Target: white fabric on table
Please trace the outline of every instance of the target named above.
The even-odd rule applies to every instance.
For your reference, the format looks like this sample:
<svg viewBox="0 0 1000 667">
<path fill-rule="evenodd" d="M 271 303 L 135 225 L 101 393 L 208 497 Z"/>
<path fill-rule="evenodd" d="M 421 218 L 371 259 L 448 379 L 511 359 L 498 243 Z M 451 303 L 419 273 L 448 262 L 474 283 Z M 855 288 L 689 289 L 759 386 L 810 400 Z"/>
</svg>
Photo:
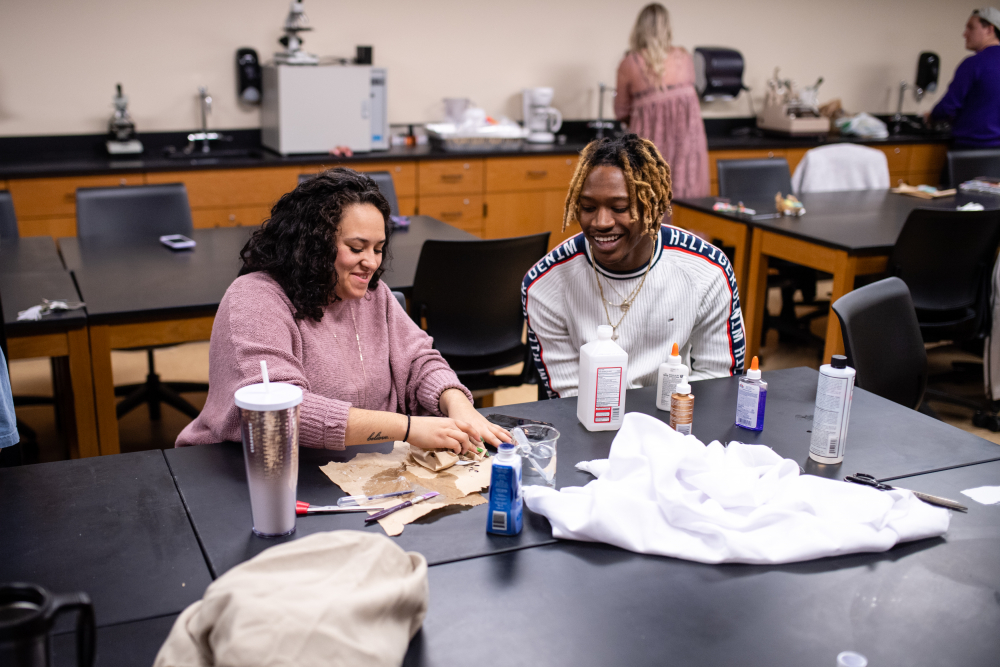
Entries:
<svg viewBox="0 0 1000 667">
<path fill-rule="evenodd" d="M 961 491 L 962 494 L 982 504 L 995 504 L 1000 503 L 1000 486 L 982 486 Z"/>
<path fill-rule="evenodd" d="M 949 512 L 919 501 L 909 490 L 883 490 L 802 474 L 796 461 L 783 459 L 767 446 L 732 442 L 727 448 L 717 441 L 706 446 L 693 436 L 682 436 L 658 419 L 639 413 L 628 413 L 612 444 L 609 459 L 588 462 L 585 466 L 599 477 L 583 487 L 567 487 L 559 491 L 539 486 L 524 487 L 523 495 L 528 508 L 547 517 L 556 538 L 609 543 L 631 551 L 668 556 L 707 563 L 739 562 L 765 564 L 794 562 L 847 553 L 885 551 L 900 542 L 942 535 L 948 529 Z"/>
<path fill-rule="evenodd" d="M 886 155 L 882 151 L 872 148 L 846 143 L 823 146 L 807 151 L 796 169 L 792 178 L 792 188 L 795 193 L 802 193 L 880 189 L 889 189 L 890 179 Z"/>
</svg>

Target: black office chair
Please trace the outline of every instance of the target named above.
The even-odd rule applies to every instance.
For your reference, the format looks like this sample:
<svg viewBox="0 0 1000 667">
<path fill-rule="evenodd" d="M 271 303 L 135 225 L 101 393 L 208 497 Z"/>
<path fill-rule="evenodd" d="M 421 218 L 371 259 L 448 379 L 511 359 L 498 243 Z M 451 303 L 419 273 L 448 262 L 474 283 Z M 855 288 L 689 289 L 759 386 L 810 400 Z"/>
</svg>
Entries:
<svg viewBox="0 0 1000 667">
<path fill-rule="evenodd" d="M 378 171 L 376 172 L 363 172 L 375 182 L 380 192 L 388 201 L 390 208 L 390 215 L 399 216 L 398 202 L 391 173 L 384 171 Z M 298 178 L 299 184 L 314 178 L 317 174 L 300 174 Z"/>
<path fill-rule="evenodd" d="M 894 276 L 851 291 L 833 303 L 832 308 L 840 321 L 848 364 L 857 371 L 856 383 L 859 387 L 912 409 L 920 408 L 927 383 L 927 356 L 915 310 L 906 283 Z"/>
<path fill-rule="evenodd" d="M 461 241 L 428 240 L 424 243 L 419 259 L 410 300 L 410 317 L 419 324 L 425 317 L 428 334 L 434 338 L 434 344 L 464 384 L 479 397 L 500 388 L 531 383 L 534 373 L 529 347 L 522 341 L 524 326 L 521 302 L 521 285 L 524 275 L 547 251 L 550 233 L 504 239 Z M 494 371 L 520 363 L 524 364 L 520 375 L 495 375 Z"/>
<path fill-rule="evenodd" d="M 186 187 L 181 183 L 168 184 L 125 187 L 93 188 L 79 188 L 76 192 L 77 232 L 80 238 L 155 239 L 162 235 L 177 234 L 192 235 L 193 225 Z M 126 397 L 116 405 L 116 415 L 120 418 L 143 403 L 147 403 L 151 420 L 160 420 L 160 402 L 166 403 L 192 418 L 197 417 L 200 411 L 181 396 L 180 392 L 201 392 L 209 390 L 206 383 L 163 383 L 155 370 L 154 353 L 155 347 L 146 347 L 147 358 L 148 372 L 145 384 L 115 387 L 115 395 Z"/>
<path fill-rule="evenodd" d="M 983 176 L 1000 177 L 1000 149 L 985 149 L 981 150 L 956 150 L 947 152 L 946 168 L 949 187 L 956 187 L 962 183 Z"/>
<path fill-rule="evenodd" d="M 970 211 L 918 208 L 911 212 L 898 238 L 888 262 L 888 272 L 904 281 L 909 289 L 923 340 L 929 342 L 950 340 L 969 351 L 981 350 L 982 340 L 990 332 L 991 323 L 990 286 L 992 270 L 1000 242 L 1000 210 Z M 974 421 L 997 426 L 992 407 L 984 401 L 973 401 L 934 389 L 925 391 L 928 398 L 965 406 L 977 411 Z M 977 364 L 965 370 L 977 370 L 981 383 L 982 367 Z M 964 364 L 955 364 L 956 370 L 960 375 Z M 930 379 L 945 380 L 954 374 Z"/>
<path fill-rule="evenodd" d="M 19 238 L 19 231 L 12 199 L 10 192 L 5 190 L 0 190 L 0 240 L 8 238 L 14 239 Z"/>
<path fill-rule="evenodd" d="M 780 287 L 782 296 L 782 310 L 777 318 L 768 314 L 766 307 L 761 339 L 765 341 L 767 332 L 771 328 L 777 329 L 782 337 L 789 337 L 822 348 L 823 341 L 809 330 L 810 320 L 827 314 L 828 302 L 816 300 L 816 282 L 821 276 L 817 270 L 772 257 L 769 261 L 769 267 L 776 270 L 776 274 L 768 277 L 768 287 Z M 785 158 L 717 160 L 718 196 L 727 198 L 733 202 L 772 202 L 777 192 L 786 196 L 792 192 L 790 168 Z M 804 305 L 812 306 L 816 309 L 800 318 L 796 314 L 794 296 L 797 289 L 802 291 Z"/>
</svg>

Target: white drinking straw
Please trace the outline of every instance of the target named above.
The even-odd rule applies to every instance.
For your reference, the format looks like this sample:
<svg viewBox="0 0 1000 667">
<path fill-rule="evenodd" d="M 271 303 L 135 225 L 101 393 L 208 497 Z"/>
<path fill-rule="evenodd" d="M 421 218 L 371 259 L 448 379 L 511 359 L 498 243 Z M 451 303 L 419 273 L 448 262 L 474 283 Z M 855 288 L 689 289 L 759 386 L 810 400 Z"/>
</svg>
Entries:
<svg viewBox="0 0 1000 667">
<path fill-rule="evenodd" d="M 262 374 L 262 378 L 265 389 L 265 391 L 269 391 L 269 377 L 268 372 L 267 365 L 265 360 L 261 360 L 260 365 Z"/>
</svg>

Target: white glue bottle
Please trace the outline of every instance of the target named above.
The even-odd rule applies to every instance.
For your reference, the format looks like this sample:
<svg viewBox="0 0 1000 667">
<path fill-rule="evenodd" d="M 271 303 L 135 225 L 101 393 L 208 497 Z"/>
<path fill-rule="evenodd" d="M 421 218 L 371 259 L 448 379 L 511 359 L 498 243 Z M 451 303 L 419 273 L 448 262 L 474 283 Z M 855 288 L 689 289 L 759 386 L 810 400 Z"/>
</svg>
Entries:
<svg viewBox="0 0 1000 667">
<path fill-rule="evenodd" d="M 753 356 L 751 365 L 739 382 L 735 425 L 748 430 L 757 431 L 762 431 L 763 427 L 767 393 L 767 382 L 761 379 L 761 372 L 758 365 L 758 356 Z"/>
<path fill-rule="evenodd" d="M 657 409 L 670 412 L 671 406 L 671 396 L 682 379 L 688 376 L 689 370 L 687 366 L 683 364 L 679 352 L 678 344 L 674 343 L 667 361 L 659 365 L 657 385 L 656 404 Z"/>
<path fill-rule="evenodd" d="M 831 364 L 821 366 L 817 390 L 810 446 L 810 458 L 822 464 L 837 464 L 843 461 L 856 373 L 854 369 L 846 366 L 846 357 L 839 355 L 833 355 Z"/>
<path fill-rule="evenodd" d="M 615 430 L 620 428 L 624 416 L 628 358 L 627 353 L 611 339 L 614 330 L 608 325 L 600 325 L 597 329 L 597 340 L 583 345 L 580 350 L 578 403 L 577 408 L 577 418 L 590 431 Z"/>
</svg>

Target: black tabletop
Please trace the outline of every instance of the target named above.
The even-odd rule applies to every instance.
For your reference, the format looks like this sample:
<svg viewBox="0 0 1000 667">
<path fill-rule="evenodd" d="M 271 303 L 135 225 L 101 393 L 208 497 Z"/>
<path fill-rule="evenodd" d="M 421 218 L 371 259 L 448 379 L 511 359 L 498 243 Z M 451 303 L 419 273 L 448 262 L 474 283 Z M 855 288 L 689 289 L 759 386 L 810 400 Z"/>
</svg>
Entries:
<svg viewBox="0 0 1000 667">
<path fill-rule="evenodd" d="M 201 597 L 211 578 L 161 451 L 142 452 L 0 469 L 3 509 L 0 513 L 0 581 L 23 581 L 36 583 L 56 593 L 87 592 L 95 604 L 97 623 L 102 626 L 176 613 Z M 68 618 L 60 627 L 69 628 Z"/>
<path fill-rule="evenodd" d="M 63 271 L 64 267 L 54 240 L 46 235 L 37 237 L 9 238 L 0 239 L 0 274 L 9 273 L 49 271 Z"/>
<path fill-rule="evenodd" d="M 365 527 L 365 514 L 298 516 L 295 534 L 286 538 L 264 539 L 251 533 L 252 520 L 242 448 L 237 442 L 171 449 L 165 452 L 167 460 L 201 543 L 213 575 L 217 576 L 271 546 L 318 532 L 343 529 L 367 531 L 384 535 L 383 529 L 376 524 Z M 433 564 L 553 542 L 550 525 L 545 518 L 526 511 L 523 531 L 515 537 L 486 534 L 487 517 L 486 504 L 471 508 L 445 510 L 406 526 L 402 534 L 392 539 L 404 550 L 420 552 Z M 317 505 L 333 505 L 345 494 L 319 470 L 326 462 L 348 460 L 359 453 L 391 450 L 391 442 L 379 445 L 352 447 L 344 452 L 300 448 L 298 499 Z"/>
<path fill-rule="evenodd" d="M 675 204 L 714 215 L 746 223 L 763 230 L 775 232 L 810 242 L 856 254 L 885 254 L 893 248 L 909 213 L 916 208 L 935 208 L 952 209 L 970 202 L 977 202 L 989 209 L 1000 208 L 1000 197 L 983 194 L 958 193 L 955 197 L 926 200 L 894 193 L 887 190 L 865 190 L 861 191 L 806 193 L 799 196 L 807 213 L 800 217 L 786 217 L 758 220 L 713 211 L 712 207 L 719 199 L 713 197 L 675 200 Z M 773 195 L 754 201 L 744 201 L 746 206 L 757 211 L 757 217 L 774 211 Z"/>
<path fill-rule="evenodd" d="M 97 628 L 95 667 L 121 667 L 125 666 L 148 667 L 152 665 L 159 650 L 169 634 L 178 614 L 164 616 Z M 59 667 L 77 667 L 76 656 L 75 635 L 71 633 L 59 633 L 52 638 L 52 652 L 53 664 Z"/>
<path fill-rule="evenodd" d="M 24 336 L 58 332 L 82 326 L 86 324 L 86 314 L 84 308 L 44 315 L 40 321 L 17 321 L 18 313 L 36 305 L 40 305 L 43 299 L 58 300 L 79 301 L 77 290 L 70 273 L 62 269 L 51 271 L 30 271 L 6 273 L 0 272 L 0 300 L 2 300 L 6 336 Z"/>
<path fill-rule="evenodd" d="M 734 422 L 738 377 L 693 382 L 695 397 L 694 433 L 703 440 L 740 441 L 769 445 L 782 456 L 796 460 L 809 473 L 834 478 L 861 471 L 880 477 L 915 474 L 938 468 L 973 463 L 1000 457 L 999 446 L 856 388 L 844 464 L 820 466 L 807 457 L 818 372 L 803 368 L 763 373 L 770 385 L 764 431 L 756 433 L 736 428 Z M 241 446 L 235 442 L 166 450 L 167 460 L 215 576 L 275 544 L 319 531 L 342 529 L 382 531 L 377 525 L 365 529 L 361 515 L 299 517 L 294 536 L 273 540 L 252 536 L 250 507 Z M 447 514 L 435 515 L 408 526 L 396 541 L 403 549 L 421 552 L 432 565 L 552 542 L 548 521 L 526 510 L 525 530 L 517 537 L 486 535 L 487 507 L 483 505 Z M 575 397 L 480 410 L 548 421 L 561 431 L 557 454 L 557 487 L 587 484 L 593 477 L 575 469 L 576 462 L 607 457 L 615 431 L 589 433 L 577 420 Z M 389 443 L 334 452 L 301 448 L 298 499 L 315 504 L 333 504 L 344 494 L 318 468 L 329 461 L 343 461 L 365 451 L 389 451 Z M 648 413 L 666 421 L 668 414 L 655 409 L 655 387 L 628 391 L 626 411 Z"/>
<path fill-rule="evenodd" d="M 543 664 L 548 665 L 765 665 L 798 667 L 835 665 L 837 653 L 850 649 L 866 655 L 870 665 L 997 665 L 1000 661 L 1000 605 L 996 604 L 1000 581 L 1000 505 L 982 506 L 969 501 L 969 514 L 953 513 L 946 536 L 902 544 L 885 553 L 855 554 L 780 566 L 708 565 L 668 558 L 635 554 L 605 545 L 568 542 L 430 567 L 430 609 L 422 629 L 411 643 L 405 665 Z M 910 479 L 909 487 L 962 500 L 961 489 L 1000 483 L 1000 463 L 989 463 Z M 484 622 L 494 626 L 487 639 L 468 640 Z"/>
<path fill-rule="evenodd" d="M 192 235 L 198 246 L 189 251 L 174 251 L 165 247 L 155 238 L 128 241 L 72 237 L 59 239 L 59 246 L 68 268 L 72 271 L 87 304 L 88 315 L 92 324 L 114 324 L 147 319 L 212 315 L 241 268 L 240 251 L 255 228 L 239 227 L 195 230 Z M 411 288 L 422 244 L 429 239 L 458 240 L 476 239 L 470 234 L 427 216 L 414 216 L 408 229 L 395 231 L 390 242 L 392 259 L 382 278 L 392 289 L 406 290 Z"/>
</svg>

